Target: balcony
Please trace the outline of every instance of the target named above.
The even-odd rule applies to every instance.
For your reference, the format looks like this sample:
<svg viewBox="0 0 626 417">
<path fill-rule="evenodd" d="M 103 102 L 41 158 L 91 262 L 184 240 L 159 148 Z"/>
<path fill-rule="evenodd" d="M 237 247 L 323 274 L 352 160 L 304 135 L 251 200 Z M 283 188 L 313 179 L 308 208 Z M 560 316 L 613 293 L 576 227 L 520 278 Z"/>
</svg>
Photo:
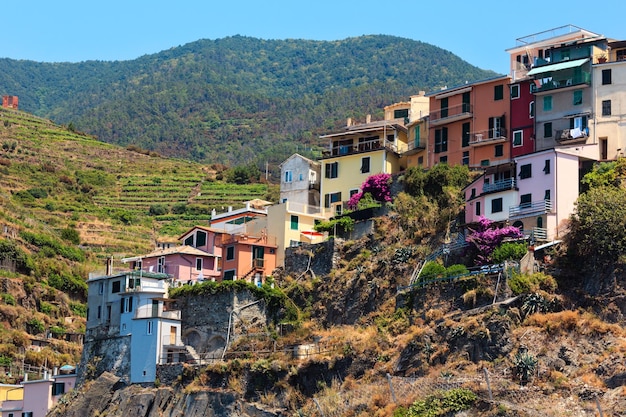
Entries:
<svg viewBox="0 0 626 417">
<path fill-rule="evenodd" d="M 548 240 L 548 236 L 547 229 L 545 228 L 533 227 L 532 229 L 523 231 L 524 237 L 527 239 L 532 239 L 536 241 L 546 241 Z"/>
<path fill-rule="evenodd" d="M 515 178 L 507 178 L 509 179 L 500 180 L 493 183 L 485 184 L 484 183 L 482 193 L 488 193 L 509 190 L 516 188 L 516 182 Z"/>
<path fill-rule="evenodd" d="M 462 104 L 438 110 L 430 111 L 430 125 L 436 125 L 451 122 L 471 117 L 473 112 L 472 104 L 467 103 Z"/>
<path fill-rule="evenodd" d="M 380 150 L 383 148 L 397 153 L 398 151 L 397 147 L 391 142 L 384 139 L 373 139 L 375 140 L 361 141 L 356 140 L 352 143 L 331 147 L 329 151 L 323 151 L 322 159 L 340 156 L 344 156 Z"/>
<path fill-rule="evenodd" d="M 552 76 L 536 80 L 539 81 L 539 85 L 531 84 L 531 93 L 537 93 L 544 92 L 567 87 L 571 87 L 583 85 L 590 85 L 591 81 L 591 76 L 590 72 L 585 72 L 575 75 L 570 70 L 568 74 L 553 74 Z"/>
<path fill-rule="evenodd" d="M 135 313 L 133 318 L 136 319 L 159 318 L 177 320 L 181 320 L 181 314 L 180 310 L 174 310 L 164 311 L 158 312 L 151 309 L 148 311 L 145 309 L 138 309 Z"/>
<path fill-rule="evenodd" d="M 530 203 L 523 203 L 517 206 L 513 206 L 509 207 L 509 219 L 520 219 L 526 217 L 538 215 L 546 213 L 550 213 L 552 210 L 552 204 L 551 200 L 543 200 Z"/>
<path fill-rule="evenodd" d="M 180 335 L 166 335 L 168 336 L 163 336 L 161 342 L 162 342 L 162 346 L 172 346 L 183 347 L 185 346 L 181 339 Z"/>
<path fill-rule="evenodd" d="M 321 215 L 321 208 L 318 206 L 314 206 L 302 203 L 296 202 L 286 201 L 286 211 L 292 213 L 310 215 Z"/>
<path fill-rule="evenodd" d="M 244 233 L 234 234 L 222 235 L 220 244 L 221 246 L 226 245 L 239 243 L 246 244 L 257 244 L 275 246 L 276 244 L 276 236 L 269 236 L 263 233 L 259 236 L 255 236 Z"/>
<path fill-rule="evenodd" d="M 506 141 L 507 139 L 507 130 L 503 128 L 496 128 L 494 129 L 489 129 L 472 133 L 470 137 L 470 146 L 479 146 L 501 142 Z"/>
</svg>

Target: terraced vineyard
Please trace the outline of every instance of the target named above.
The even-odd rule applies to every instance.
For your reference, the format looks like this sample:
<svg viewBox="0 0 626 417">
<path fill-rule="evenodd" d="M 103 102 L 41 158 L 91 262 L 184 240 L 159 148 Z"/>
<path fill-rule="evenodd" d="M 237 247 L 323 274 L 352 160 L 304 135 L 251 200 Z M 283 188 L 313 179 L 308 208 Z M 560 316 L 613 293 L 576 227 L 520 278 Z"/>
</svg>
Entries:
<svg viewBox="0 0 626 417">
<path fill-rule="evenodd" d="M 152 248 L 155 239 L 164 234 L 175 236 L 182 230 L 195 224 L 208 222 L 212 208 L 220 212 L 230 206 L 237 208 L 242 207 L 245 201 L 257 198 L 267 199 L 268 186 L 264 184 L 237 185 L 216 180 L 216 172 L 207 166 L 188 161 L 163 158 L 156 154 L 134 149 L 129 150 L 101 142 L 92 137 L 24 112 L 0 108 L 0 208 L 32 222 L 28 227 L 49 229 L 53 233 L 57 233 L 69 224 L 80 230 L 82 244 L 105 251 L 112 249 L 134 252 Z"/>
</svg>

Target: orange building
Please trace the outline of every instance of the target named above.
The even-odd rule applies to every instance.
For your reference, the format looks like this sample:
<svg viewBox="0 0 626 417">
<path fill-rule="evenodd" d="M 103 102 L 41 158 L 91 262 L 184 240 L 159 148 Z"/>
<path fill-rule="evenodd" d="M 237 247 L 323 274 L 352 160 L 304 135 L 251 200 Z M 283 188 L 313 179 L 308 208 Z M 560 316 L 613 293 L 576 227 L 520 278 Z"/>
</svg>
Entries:
<svg viewBox="0 0 626 417">
<path fill-rule="evenodd" d="M 5 95 L 7 96 L 3 96 L 2 106 L 5 108 L 11 108 L 17 110 L 18 108 L 18 96 L 13 96 Z"/>
<path fill-rule="evenodd" d="M 453 165 L 467 165 L 471 168 L 487 167 L 510 161 L 510 134 L 509 130 L 510 93 L 508 85 L 511 81 L 511 76 L 498 76 L 498 77 L 463 85 L 429 94 L 430 102 L 428 153 L 428 168 L 441 162 Z"/>
</svg>

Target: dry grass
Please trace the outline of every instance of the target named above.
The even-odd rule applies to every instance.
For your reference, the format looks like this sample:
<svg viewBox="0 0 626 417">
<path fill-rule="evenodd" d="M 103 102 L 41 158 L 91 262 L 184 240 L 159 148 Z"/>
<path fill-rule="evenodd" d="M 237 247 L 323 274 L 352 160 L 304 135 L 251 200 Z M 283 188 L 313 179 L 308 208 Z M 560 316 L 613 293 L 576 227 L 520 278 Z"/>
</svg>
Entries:
<svg viewBox="0 0 626 417">
<path fill-rule="evenodd" d="M 586 312 L 582 313 L 578 311 L 569 310 L 553 313 L 538 313 L 530 315 L 525 321 L 526 326 L 534 326 L 545 330 L 551 334 L 556 334 L 570 332 L 575 330 L 582 335 L 604 335 L 610 333 L 616 336 L 624 335 L 625 331 L 619 325 L 607 323 L 598 318 L 592 314 Z"/>
</svg>

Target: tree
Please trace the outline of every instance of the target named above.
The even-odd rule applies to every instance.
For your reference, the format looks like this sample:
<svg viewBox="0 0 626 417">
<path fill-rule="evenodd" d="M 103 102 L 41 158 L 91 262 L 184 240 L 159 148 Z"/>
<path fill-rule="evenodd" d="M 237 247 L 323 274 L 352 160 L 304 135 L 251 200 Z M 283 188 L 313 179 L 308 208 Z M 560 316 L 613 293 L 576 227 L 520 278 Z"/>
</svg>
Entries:
<svg viewBox="0 0 626 417">
<path fill-rule="evenodd" d="M 519 229 L 513 226 L 497 227 L 493 221 L 483 216 L 481 216 L 475 229 L 470 228 L 470 233 L 465 240 L 470 244 L 470 248 L 474 251 L 476 265 L 484 265 L 492 262 L 492 254 L 496 248 L 506 239 L 519 239 L 524 237 Z"/>
<path fill-rule="evenodd" d="M 618 263 L 625 263 L 624 255 L 626 251 L 626 189 L 612 186 L 591 187 L 586 193 L 580 195 L 577 201 L 575 211 L 570 220 L 570 230 L 567 237 L 568 247 L 568 258 L 578 267 L 589 270 L 607 267 L 610 271 Z"/>
</svg>

